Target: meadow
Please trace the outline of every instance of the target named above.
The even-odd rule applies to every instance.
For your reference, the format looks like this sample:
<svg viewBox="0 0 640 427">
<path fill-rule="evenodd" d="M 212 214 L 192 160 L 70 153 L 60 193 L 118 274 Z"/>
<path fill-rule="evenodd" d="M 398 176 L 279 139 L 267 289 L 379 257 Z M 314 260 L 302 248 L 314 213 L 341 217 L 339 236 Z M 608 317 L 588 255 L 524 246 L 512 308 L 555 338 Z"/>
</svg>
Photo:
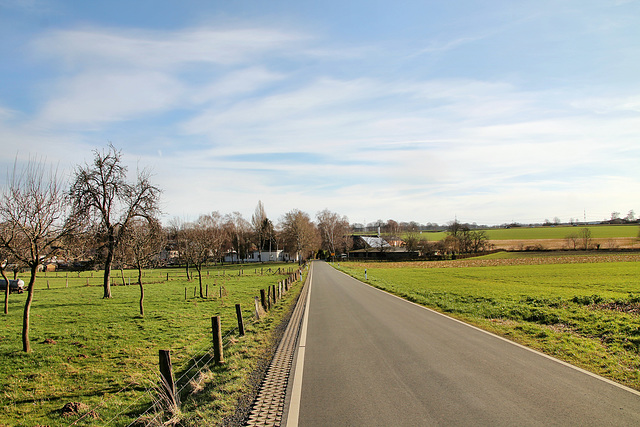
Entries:
<svg viewBox="0 0 640 427">
<path fill-rule="evenodd" d="M 512 255 L 505 259 L 495 256 L 455 261 L 380 263 L 341 262 L 337 268 L 374 286 L 409 300 L 455 317 L 631 387 L 640 391 L 640 254 L 619 255 L 519 257 Z"/>
<path fill-rule="evenodd" d="M 122 285 L 120 271 L 113 271 L 112 299 L 102 299 L 102 272 L 39 273 L 31 317 L 32 353 L 21 352 L 22 312 L 26 294 L 11 294 L 9 315 L 3 315 L 0 335 L 1 405 L 0 426 L 52 425 L 129 425 L 151 406 L 158 381 L 158 349 L 170 350 L 176 379 L 187 372 L 188 367 L 209 358 L 211 343 L 211 317 L 220 315 L 226 343 L 225 366 L 200 366 L 196 378 L 183 386 L 184 399 L 181 416 L 183 425 L 214 425 L 231 416 L 246 390 L 256 386 L 252 374 L 275 343 L 273 331 L 286 315 L 300 288 L 296 286 L 278 305 L 259 321 L 254 318 L 254 297 L 260 295 L 260 291 L 283 280 L 295 264 L 213 267 L 203 274 L 203 282 L 209 285 L 208 299 L 194 296 L 198 280 L 187 281 L 184 269 L 145 270 L 145 317 L 139 315 L 139 287 L 133 284 L 137 275 L 132 271 L 124 271 L 126 286 Z M 68 403 L 78 404 L 90 415 L 78 420 L 78 415 L 65 416 L 62 409 Z M 235 303 L 241 303 L 246 330 L 245 337 L 238 336 Z"/>
<path fill-rule="evenodd" d="M 518 227 L 489 229 L 485 230 L 489 240 L 528 240 L 551 239 L 565 239 L 570 233 L 578 233 L 585 227 L 579 226 L 547 226 L 543 227 Z M 636 225 L 591 225 L 587 227 L 591 232 L 591 238 L 598 239 L 637 238 L 640 230 L 640 226 Z M 439 241 L 446 237 L 447 232 L 422 232 L 419 237 L 432 241 Z"/>
</svg>

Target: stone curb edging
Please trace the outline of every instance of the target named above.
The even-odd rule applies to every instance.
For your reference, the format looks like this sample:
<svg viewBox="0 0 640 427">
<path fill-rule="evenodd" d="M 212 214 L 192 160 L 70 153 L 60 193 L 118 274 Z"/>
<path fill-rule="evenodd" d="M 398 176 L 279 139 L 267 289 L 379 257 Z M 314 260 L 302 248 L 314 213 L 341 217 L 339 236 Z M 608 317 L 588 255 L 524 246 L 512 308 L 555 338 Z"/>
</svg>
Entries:
<svg viewBox="0 0 640 427">
<path fill-rule="evenodd" d="M 281 426 L 285 407 L 286 392 L 301 324 L 308 294 L 309 275 L 308 275 L 288 325 L 261 384 L 258 394 L 254 402 L 248 419 L 244 425 L 251 427 L 266 427 Z"/>
</svg>

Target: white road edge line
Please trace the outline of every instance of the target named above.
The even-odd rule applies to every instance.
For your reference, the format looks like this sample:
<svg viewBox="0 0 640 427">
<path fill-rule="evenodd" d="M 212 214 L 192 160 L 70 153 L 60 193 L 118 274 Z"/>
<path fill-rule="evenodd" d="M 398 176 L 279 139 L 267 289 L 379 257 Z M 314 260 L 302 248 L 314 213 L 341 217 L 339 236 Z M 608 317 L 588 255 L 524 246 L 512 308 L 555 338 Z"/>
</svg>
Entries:
<svg viewBox="0 0 640 427">
<path fill-rule="evenodd" d="M 487 331 L 475 326 L 464 322 L 417 303 L 410 301 L 357 279 L 344 272 L 334 268 L 335 270 L 356 281 L 393 297 L 431 312 L 474 329 L 478 331 L 496 338 L 556 362 L 560 364 L 573 369 L 587 375 L 624 390 L 636 395 L 640 397 L 640 392 L 636 390 L 599 375 L 556 358 L 539 351 L 510 340 L 491 332 Z"/>
<path fill-rule="evenodd" d="M 309 313 L 310 297 L 313 277 L 312 275 L 312 271 L 309 272 L 309 287 L 306 298 L 305 307 L 301 329 L 299 345 L 295 368 L 289 408 L 286 424 L 287 427 L 298 427 L 299 415 L 301 398 L 302 384 L 307 332 L 308 317 Z"/>
</svg>

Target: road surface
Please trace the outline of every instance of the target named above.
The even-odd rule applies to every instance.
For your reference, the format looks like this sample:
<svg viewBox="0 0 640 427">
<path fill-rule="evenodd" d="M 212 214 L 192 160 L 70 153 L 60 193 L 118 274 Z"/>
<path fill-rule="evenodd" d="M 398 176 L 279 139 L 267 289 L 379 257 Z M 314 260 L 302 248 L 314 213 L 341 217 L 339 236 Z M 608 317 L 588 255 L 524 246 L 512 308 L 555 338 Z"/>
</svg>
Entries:
<svg viewBox="0 0 640 427">
<path fill-rule="evenodd" d="M 287 427 L 336 426 L 525 426 L 529 425 L 624 426 L 640 425 L 640 394 L 437 313 L 377 290 L 335 270 L 326 263 L 315 262 L 313 266 L 307 316 L 302 332 L 298 360 L 295 368 L 290 408 L 285 418 Z"/>
</svg>

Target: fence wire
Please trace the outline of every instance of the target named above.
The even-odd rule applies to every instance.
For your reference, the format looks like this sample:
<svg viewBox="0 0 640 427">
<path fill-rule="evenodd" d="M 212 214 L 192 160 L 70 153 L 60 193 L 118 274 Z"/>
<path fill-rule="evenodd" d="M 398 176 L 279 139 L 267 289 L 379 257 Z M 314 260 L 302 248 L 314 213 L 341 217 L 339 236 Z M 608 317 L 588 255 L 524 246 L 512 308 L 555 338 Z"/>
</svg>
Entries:
<svg viewBox="0 0 640 427">
<path fill-rule="evenodd" d="M 197 350 L 192 357 L 182 363 L 183 367 L 189 367 L 175 380 L 176 388 L 176 394 L 180 395 L 195 378 L 209 368 L 214 357 L 212 353 L 213 349 L 211 343 L 209 343 Z M 129 425 L 129 427 L 135 425 L 161 407 L 163 398 L 159 394 L 159 385 L 162 381 L 159 372 L 155 372 L 147 369 L 152 372 L 148 380 L 150 384 L 140 396 L 106 422 L 103 426 L 107 426 L 111 424 L 146 397 L 151 396 L 152 402 L 148 408 L 134 420 Z M 76 425 L 83 420 L 92 414 L 95 414 L 98 409 L 106 405 L 120 394 L 129 391 L 133 391 L 133 385 L 128 385 L 104 398 L 96 405 L 87 411 L 68 426 L 70 427 Z M 222 338 L 223 348 L 227 348 L 232 342 L 231 338 L 239 329 L 238 325 L 226 331 Z M 163 412 L 159 411 L 151 418 L 147 419 L 145 425 L 154 423 L 163 416 Z M 302 272 L 303 268 L 299 270 L 294 270 L 288 274 L 293 275 L 298 271 Z M 194 374 L 190 375 L 194 370 Z"/>
</svg>

